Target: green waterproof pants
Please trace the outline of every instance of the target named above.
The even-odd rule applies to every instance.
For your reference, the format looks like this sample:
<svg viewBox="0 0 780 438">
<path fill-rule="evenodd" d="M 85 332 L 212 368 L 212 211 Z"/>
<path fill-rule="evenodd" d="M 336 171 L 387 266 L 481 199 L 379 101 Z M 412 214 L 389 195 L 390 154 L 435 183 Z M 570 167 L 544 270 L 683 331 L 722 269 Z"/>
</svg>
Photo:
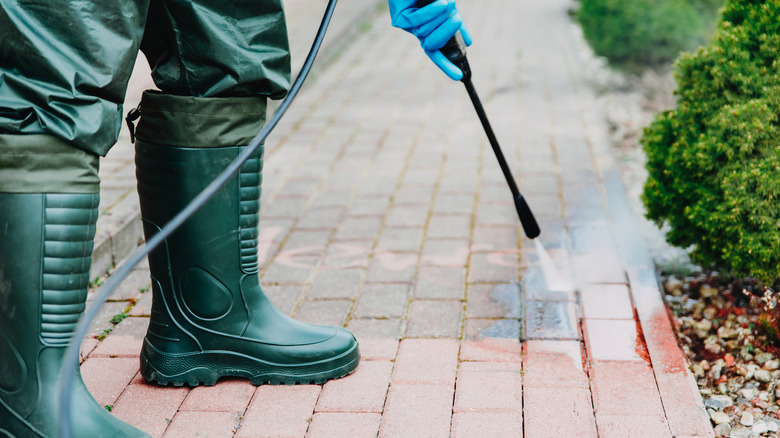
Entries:
<svg viewBox="0 0 780 438">
<path fill-rule="evenodd" d="M 70 1 L 42 0 L 0 0 L 0 134 L 37 134 L 50 135 L 92 154 L 105 155 L 117 139 L 120 130 L 125 92 L 139 49 L 145 54 L 152 69 L 153 79 L 162 92 L 175 95 L 205 97 L 229 97 L 262 96 L 279 99 L 284 96 L 290 81 L 290 59 L 282 0 L 92 0 Z"/>
</svg>

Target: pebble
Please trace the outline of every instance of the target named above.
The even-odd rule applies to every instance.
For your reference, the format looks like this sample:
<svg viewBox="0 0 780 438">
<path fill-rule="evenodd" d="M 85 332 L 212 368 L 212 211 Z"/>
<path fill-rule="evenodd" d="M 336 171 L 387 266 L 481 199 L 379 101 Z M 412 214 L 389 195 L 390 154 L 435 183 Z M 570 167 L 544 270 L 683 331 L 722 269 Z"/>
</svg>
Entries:
<svg viewBox="0 0 780 438">
<path fill-rule="evenodd" d="M 716 425 L 730 422 L 730 417 L 729 415 L 722 412 L 713 412 L 709 415 L 712 420 Z"/>
<path fill-rule="evenodd" d="M 733 405 L 733 400 L 730 396 L 720 395 L 713 395 L 708 399 L 714 402 L 715 402 L 721 406 L 718 410 L 723 408 L 728 407 Z"/>
<path fill-rule="evenodd" d="M 757 362 L 762 365 L 771 360 L 775 358 L 774 357 L 771 353 L 761 352 L 763 353 L 756 354 L 755 357 L 756 362 Z"/>
<path fill-rule="evenodd" d="M 718 328 L 717 332 L 720 339 L 730 339 L 737 338 L 739 335 L 739 330 L 723 326 L 719 328 Z"/>
<path fill-rule="evenodd" d="M 744 388 L 737 391 L 739 395 L 748 400 L 751 400 L 757 396 L 759 391 L 755 388 Z"/>
<path fill-rule="evenodd" d="M 770 420 L 765 423 L 767 423 L 768 431 L 773 432 L 777 432 L 780 428 L 780 423 L 779 421 L 774 419 L 770 419 Z"/>
<path fill-rule="evenodd" d="M 753 425 L 751 429 L 754 433 L 759 434 L 765 433 L 769 431 L 769 428 L 767 423 L 763 421 L 758 421 Z"/>
<path fill-rule="evenodd" d="M 731 430 L 729 436 L 731 438 L 753 438 L 754 436 L 752 430 L 742 427 L 736 427 L 732 429 Z"/>
<path fill-rule="evenodd" d="M 670 293 L 675 296 L 680 296 L 682 293 L 683 282 L 675 277 L 671 277 L 666 280 L 665 285 L 666 290 Z"/>
<path fill-rule="evenodd" d="M 697 337 L 701 339 L 706 338 L 709 334 L 709 332 L 712 327 L 712 321 L 704 319 L 693 324 L 693 328 L 695 332 Z"/>
<path fill-rule="evenodd" d="M 740 424 L 749 427 L 753 425 L 755 420 L 752 414 L 748 412 L 743 412 L 740 419 Z"/>
<path fill-rule="evenodd" d="M 701 296 L 705 298 L 710 298 L 715 296 L 719 293 L 718 289 L 711 286 L 707 284 L 705 284 L 700 287 L 699 291 Z"/>
<path fill-rule="evenodd" d="M 756 380 L 763 383 L 768 383 L 773 380 L 772 379 L 772 373 L 769 371 L 764 369 L 760 369 L 755 371 L 753 376 L 755 380 Z"/>
<path fill-rule="evenodd" d="M 729 423 L 722 423 L 717 425 L 714 429 L 716 436 L 721 436 L 725 437 L 730 435 L 731 427 Z"/>
<path fill-rule="evenodd" d="M 773 359 L 764 363 L 764 368 L 768 370 L 775 370 L 779 368 L 780 368 L 780 359 Z"/>
</svg>

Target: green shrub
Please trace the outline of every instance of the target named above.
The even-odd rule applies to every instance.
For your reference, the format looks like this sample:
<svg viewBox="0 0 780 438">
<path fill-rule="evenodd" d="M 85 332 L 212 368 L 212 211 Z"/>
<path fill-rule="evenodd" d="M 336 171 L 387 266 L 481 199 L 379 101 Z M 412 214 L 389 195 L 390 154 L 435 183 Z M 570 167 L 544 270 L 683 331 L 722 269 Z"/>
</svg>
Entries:
<svg viewBox="0 0 780 438">
<path fill-rule="evenodd" d="M 597 55 L 606 57 L 613 65 L 631 68 L 649 66 L 653 67 L 668 66 L 679 56 L 680 52 L 693 49 L 707 41 L 713 29 L 719 7 L 723 5 L 723 0 L 582 0 L 577 14 L 586 39 Z"/>
<path fill-rule="evenodd" d="M 780 116 L 780 0 L 730 0 L 711 43 L 694 54 L 686 54 L 677 61 L 676 72 L 678 105 L 676 109 L 659 113 L 640 139 L 647 154 L 649 175 L 643 195 L 649 218 L 660 224 L 666 222 L 671 229 L 667 236 L 669 242 L 680 247 L 692 247 L 692 258 L 703 265 L 724 269 L 738 276 L 752 277 L 770 286 L 780 284 Z"/>
</svg>

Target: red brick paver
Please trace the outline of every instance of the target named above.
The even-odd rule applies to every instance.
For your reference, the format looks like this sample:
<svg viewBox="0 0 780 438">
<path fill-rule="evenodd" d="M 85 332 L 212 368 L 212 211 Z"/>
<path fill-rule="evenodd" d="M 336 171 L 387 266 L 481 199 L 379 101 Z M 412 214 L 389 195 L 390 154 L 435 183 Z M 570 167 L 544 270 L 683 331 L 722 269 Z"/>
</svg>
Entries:
<svg viewBox="0 0 780 438">
<path fill-rule="evenodd" d="M 668 316 L 648 252 L 638 230 L 610 148 L 608 131 L 583 66 L 582 42 L 567 12 L 569 1 L 502 0 L 458 3 L 476 43 L 469 50 L 475 83 L 516 178 L 542 228 L 541 240 L 572 290 L 556 290 L 545 276 L 534 243 L 523 237 L 504 179 L 461 84 L 447 80 L 420 51 L 417 40 L 390 26 L 386 11 L 373 11 L 382 0 L 341 0 L 326 58 L 339 51 L 334 63 L 318 62 L 316 72 L 266 145 L 259 247 L 263 287 L 280 310 L 302 321 L 348 327 L 360 340 L 362 360 L 356 373 L 322 385 L 255 387 L 242 379 L 226 379 L 211 387 L 161 387 L 143 382 L 138 372 L 138 354 L 151 311 L 148 266 L 139 265 L 95 321 L 81 348 L 83 378 L 100 404 L 113 405 L 113 414 L 154 436 L 267 437 L 713 437 L 712 428 Z M 132 148 L 123 127 L 121 141 L 100 165 L 104 188 L 92 276 L 101 275 L 142 239 L 133 179 Z M 301 63 L 322 11 L 318 2 L 286 0 L 294 66 Z M 142 89 L 152 87 L 143 60 L 134 75 L 125 107 L 135 107 Z M 126 311 L 129 317 L 116 324 L 115 316 Z"/>
</svg>

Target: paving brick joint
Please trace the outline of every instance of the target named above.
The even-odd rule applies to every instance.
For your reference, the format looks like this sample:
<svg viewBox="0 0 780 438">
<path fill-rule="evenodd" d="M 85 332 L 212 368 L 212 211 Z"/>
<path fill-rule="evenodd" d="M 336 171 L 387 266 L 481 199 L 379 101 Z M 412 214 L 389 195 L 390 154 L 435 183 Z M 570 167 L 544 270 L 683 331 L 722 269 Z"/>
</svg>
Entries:
<svg viewBox="0 0 780 438">
<path fill-rule="evenodd" d="M 138 354 L 152 308 L 147 265 L 138 266 L 105 306 L 81 345 L 82 370 L 86 384 L 100 403 L 112 407 L 113 414 L 156 437 L 475 437 L 655 437 L 714 436 L 695 383 L 674 335 L 644 242 L 640 238 L 609 146 L 608 133 L 592 87 L 583 73 L 579 31 L 568 16 L 569 0 L 458 2 L 475 41 L 469 52 L 475 83 L 519 185 L 542 226 L 541 238 L 559 272 L 577 287 L 567 291 L 550 288 L 534 244 L 523 236 L 506 184 L 462 86 L 445 78 L 426 58 L 413 38 L 391 27 L 382 0 L 341 0 L 325 55 L 297 101 L 266 143 L 259 251 L 264 289 L 281 310 L 302 321 L 343 326 L 357 334 L 363 357 L 355 374 L 323 385 L 255 387 L 240 379 L 226 379 L 212 387 L 161 387 L 146 383 L 138 373 Z M 101 165 L 101 208 L 92 277 L 101 277 L 142 241 L 131 146 L 124 129 L 120 141 Z M 314 2 L 286 0 L 294 66 L 300 65 L 324 7 Z M 154 87 L 142 61 L 132 78 L 125 106 L 134 108 L 143 89 Z"/>
</svg>

